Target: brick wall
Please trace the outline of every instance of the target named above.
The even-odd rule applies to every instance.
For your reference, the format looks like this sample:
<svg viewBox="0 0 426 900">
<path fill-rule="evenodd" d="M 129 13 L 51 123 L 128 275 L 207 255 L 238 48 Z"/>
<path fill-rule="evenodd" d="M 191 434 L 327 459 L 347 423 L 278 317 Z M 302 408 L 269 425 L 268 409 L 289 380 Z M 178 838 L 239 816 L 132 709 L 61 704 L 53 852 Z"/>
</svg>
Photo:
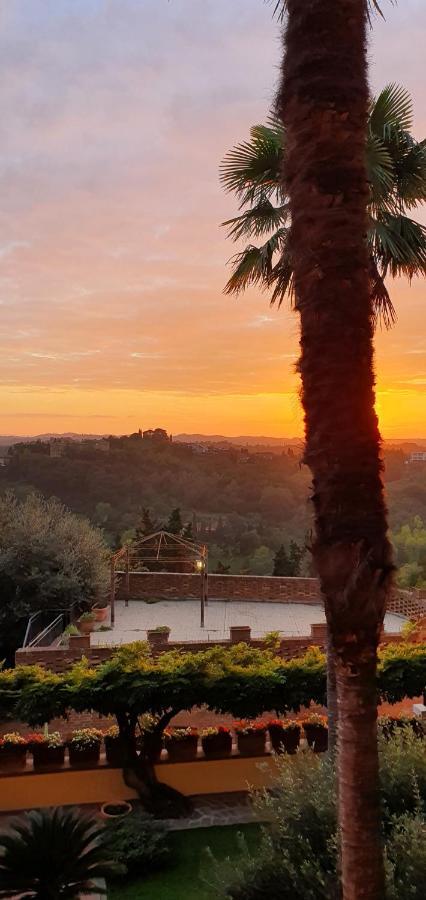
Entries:
<svg viewBox="0 0 426 900">
<path fill-rule="evenodd" d="M 288 577 L 219 575 L 211 573 L 208 577 L 208 592 L 209 600 L 233 600 L 278 602 L 296 602 L 317 604 L 322 601 L 318 580 L 314 578 L 292 578 Z M 159 573 L 131 572 L 129 579 L 129 597 L 135 599 L 142 598 L 169 599 L 199 599 L 201 592 L 201 577 L 194 573 Z M 388 610 L 409 617 L 418 617 L 426 614 L 426 591 L 419 590 L 409 591 L 395 589 L 388 604 Z M 126 595 L 123 573 L 118 573 L 117 599 L 124 599 Z"/>
<path fill-rule="evenodd" d="M 113 646 L 95 647 L 39 648 L 19 649 L 16 653 L 15 658 L 16 664 L 31 665 L 40 665 L 53 671 L 60 673 L 67 671 L 72 665 L 84 656 L 89 660 L 90 664 L 96 666 L 110 658 L 117 648 Z M 326 642 L 326 624 L 311 624 L 311 635 L 282 638 L 278 652 L 284 659 L 289 659 L 303 655 L 313 645 L 325 650 Z M 181 650 L 189 652 L 200 652 L 213 646 L 229 647 L 233 645 L 231 640 L 216 640 L 218 641 L 178 642 L 170 641 L 161 645 L 156 645 L 151 648 L 155 655 L 170 650 Z M 382 644 L 398 642 L 402 639 L 400 634 L 382 633 Z M 261 648 L 265 646 L 263 641 L 259 639 L 250 639 L 247 643 L 254 648 Z"/>
<path fill-rule="evenodd" d="M 282 578 L 259 576 L 239 576 L 210 574 L 208 578 L 208 592 L 209 600 L 230 600 L 318 603 L 320 599 L 319 585 L 315 578 Z M 201 577 L 195 573 L 179 573 L 131 572 L 129 578 L 129 597 L 135 599 L 148 597 L 163 599 L 199 599 L 201 592 Z M 124 599 L 126 595 L 125 581 L 122 573 L 118 573 L 117 599 Z"/>
</svg>

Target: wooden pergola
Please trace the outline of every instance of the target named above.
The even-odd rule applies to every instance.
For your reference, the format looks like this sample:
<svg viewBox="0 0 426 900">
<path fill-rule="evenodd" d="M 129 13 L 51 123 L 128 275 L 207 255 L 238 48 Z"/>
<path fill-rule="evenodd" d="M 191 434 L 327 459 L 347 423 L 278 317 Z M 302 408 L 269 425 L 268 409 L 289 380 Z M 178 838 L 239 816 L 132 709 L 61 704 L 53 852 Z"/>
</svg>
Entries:
<svg viewBox="0 0 426 900">
<path fill-rule="evenodd" d="M 120 548 L 111 558 L 111 580 L 110 584 L 111 610 L 111 625 L 115 621 L 115 600 L 116 574 L 125 574 L 126 602 L 127 606 L 130 590 L 130 576 L 132 572 L 177 572 L 198 573 L 200 577 L 200 624 L 204 628 L 205 607 L 207 600 L 208 550 L 207 545 L 185 539 L 178 535 L 163 531 L 158 531 L 139 540 Z"/>
</svg>

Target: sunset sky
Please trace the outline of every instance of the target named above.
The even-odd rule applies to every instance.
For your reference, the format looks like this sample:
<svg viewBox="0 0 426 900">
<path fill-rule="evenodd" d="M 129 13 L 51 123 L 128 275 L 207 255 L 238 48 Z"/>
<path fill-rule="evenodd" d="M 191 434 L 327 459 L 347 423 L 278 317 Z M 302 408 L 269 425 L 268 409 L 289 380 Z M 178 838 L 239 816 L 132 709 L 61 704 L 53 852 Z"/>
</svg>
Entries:
<svg viewBox="0 0 426 900">
<path fill-rule="evenodd" d="M 0 433 L 31 434 L 47 431 L 126 432 L 158 425 L 171 430 L 290 436 L 302 433 L 295 369 L 298 321 L 290 311 L 270 309 L 267 297 L 255 290 L 237 300 L 223 296 L 227 260 L 233 251 L 218 223 L 235 212 L 235 202 L 219 188 L 218 165 L 227 149 L 247 136 L 250 126 L 265 119 L 273 97 L 280 54 L 279 32 L 269 7 L 260 0 L 8 0 L 0 6 L 1 205 L 0 210 Z M 390 284 L 399 319 L 394 330 L 377 334 L 378 406 L 384 437 L 426 437 L 426 296 L 424 283 Z M 397 9 L 383 0 L 386 22 L 376 20 L 370 46 L 372 91 L 396 80 L 411 92 L 415 106 L 415 137 L 426 136 L 425 86 L 426 0 L 401 0 Z"/>
</svg>

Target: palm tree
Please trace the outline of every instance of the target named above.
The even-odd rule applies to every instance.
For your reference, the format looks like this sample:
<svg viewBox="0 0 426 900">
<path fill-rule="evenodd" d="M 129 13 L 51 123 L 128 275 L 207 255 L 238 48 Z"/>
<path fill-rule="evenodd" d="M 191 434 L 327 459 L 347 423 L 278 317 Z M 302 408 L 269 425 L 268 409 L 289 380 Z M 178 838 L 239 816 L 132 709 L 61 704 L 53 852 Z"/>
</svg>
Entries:
<svg viewBox="0 0 426 900">
<path fill-rule="evenodd" d="M 381 475 L 380 436 L 375 410 L 373 345 L 374 315 L 382 288 L 375 288 L 371 265 L 372 249 L 379 276 L 384 277 L 378 247 L 390 246 L 383 239 L 383 215 L 388 226 L 397 211 L 388 189 L 378 215 L 367 170 L 365 147 L 369 116 L 366 45 L 368 13 L 368 0 L 287 0 L 287 20 L 284 39 L 285 53 L 276 110 L 285 136 L 285 170 L 281 176 L 280 198 L 288 198 L 278 216 L 289 216 L 290 230 L 282 223 L 280 240 L 285 251 L 279 258 L 281 287 L 294 285 L 295 305 L 301 318 L 300 363 L 306 438 L 305 461 L 312 470 L 315 535 L 312 550 L 324 597 L 329 633 L 335 658 L 339 713 L 338 792 L 343 900 L 381 900 L 386 895 L 380 829 L 378 777 L 376 674 L 378 644 L 393 569 Z M 374 214 L 381 241 L 366 242 Z"/>
<path fill-rule="evenodd" d="M 385 277 L 403 275 L 409 277 L 426 272 L 426 228 L 408 216 L 411 210 L 426 199 L 426 141 L 417 142 L 412 136 L 413 110 L 411 96 L 402 87 L 390 83 L 369 104 L 367 135 L 367 165 L 369 185 L 369 217 L 367 237 L 370 265 L 370 287 L 376 315 L 389 325 L 394 321 L 395 312 L 385 284 Z M 273 115 L 266 125 L 258 125 L 251 128 L 250 140 L 240 143 L 227 153 L 221 165 L 220 176 L 225 189 L 236 194 L 240 204 L 241 214 L 223 223 L 233 241 L 247 239 L 251 242 L 232 258 L 232 273 L 225 288 L 225 293 L 238 294 L 251 285 L 258 285 L 270 294 L 271 303 L 280 305 L 286 296 L 294 300 L 293 266 L 289 241 L 291 221 L 288 193 L 282 178 L 286 137 L 280 120 Z M 261 238 L 263 243 L 250 243 Z"/>
<path fill-rule="evenodd" d="M 108 861 L 108 855 L 103 846 L 103 829 L 96 822 L 69 809 L 57 808 L 53 810 L 31 811 L 25 819 L 16 821 L 12 828 L 0 836 L 0 896 L 9 900 L 23 896 L 28 900 L 70 900 L 93 893 L 106 893 L 96 884 L 96 879 L 109 877 L 116 867 Z"/>
</svg>

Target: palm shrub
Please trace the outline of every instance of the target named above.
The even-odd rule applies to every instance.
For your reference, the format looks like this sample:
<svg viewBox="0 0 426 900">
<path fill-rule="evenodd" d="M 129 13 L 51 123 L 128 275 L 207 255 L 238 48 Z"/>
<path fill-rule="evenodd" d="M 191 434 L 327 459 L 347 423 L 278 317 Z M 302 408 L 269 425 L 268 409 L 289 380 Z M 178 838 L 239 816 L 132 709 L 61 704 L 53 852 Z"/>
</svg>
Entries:
<svg viewBox="0 0 426 900">
<path fill-rule="evenodd" d="M 110 877 L 116 867 L 109 859 L 104 843 L 105 829 L 89 818 L 85 817 L 70 809 L 57 808 L 53 810 L 30 811 L 25 818 L 17 820 L 10 829 L 0 836 L 0 896 L 9 900 L 23 896 L 28 900 L 71 900 L 95 892 L 104 893 L 95 880 Z"/>
</svg>

